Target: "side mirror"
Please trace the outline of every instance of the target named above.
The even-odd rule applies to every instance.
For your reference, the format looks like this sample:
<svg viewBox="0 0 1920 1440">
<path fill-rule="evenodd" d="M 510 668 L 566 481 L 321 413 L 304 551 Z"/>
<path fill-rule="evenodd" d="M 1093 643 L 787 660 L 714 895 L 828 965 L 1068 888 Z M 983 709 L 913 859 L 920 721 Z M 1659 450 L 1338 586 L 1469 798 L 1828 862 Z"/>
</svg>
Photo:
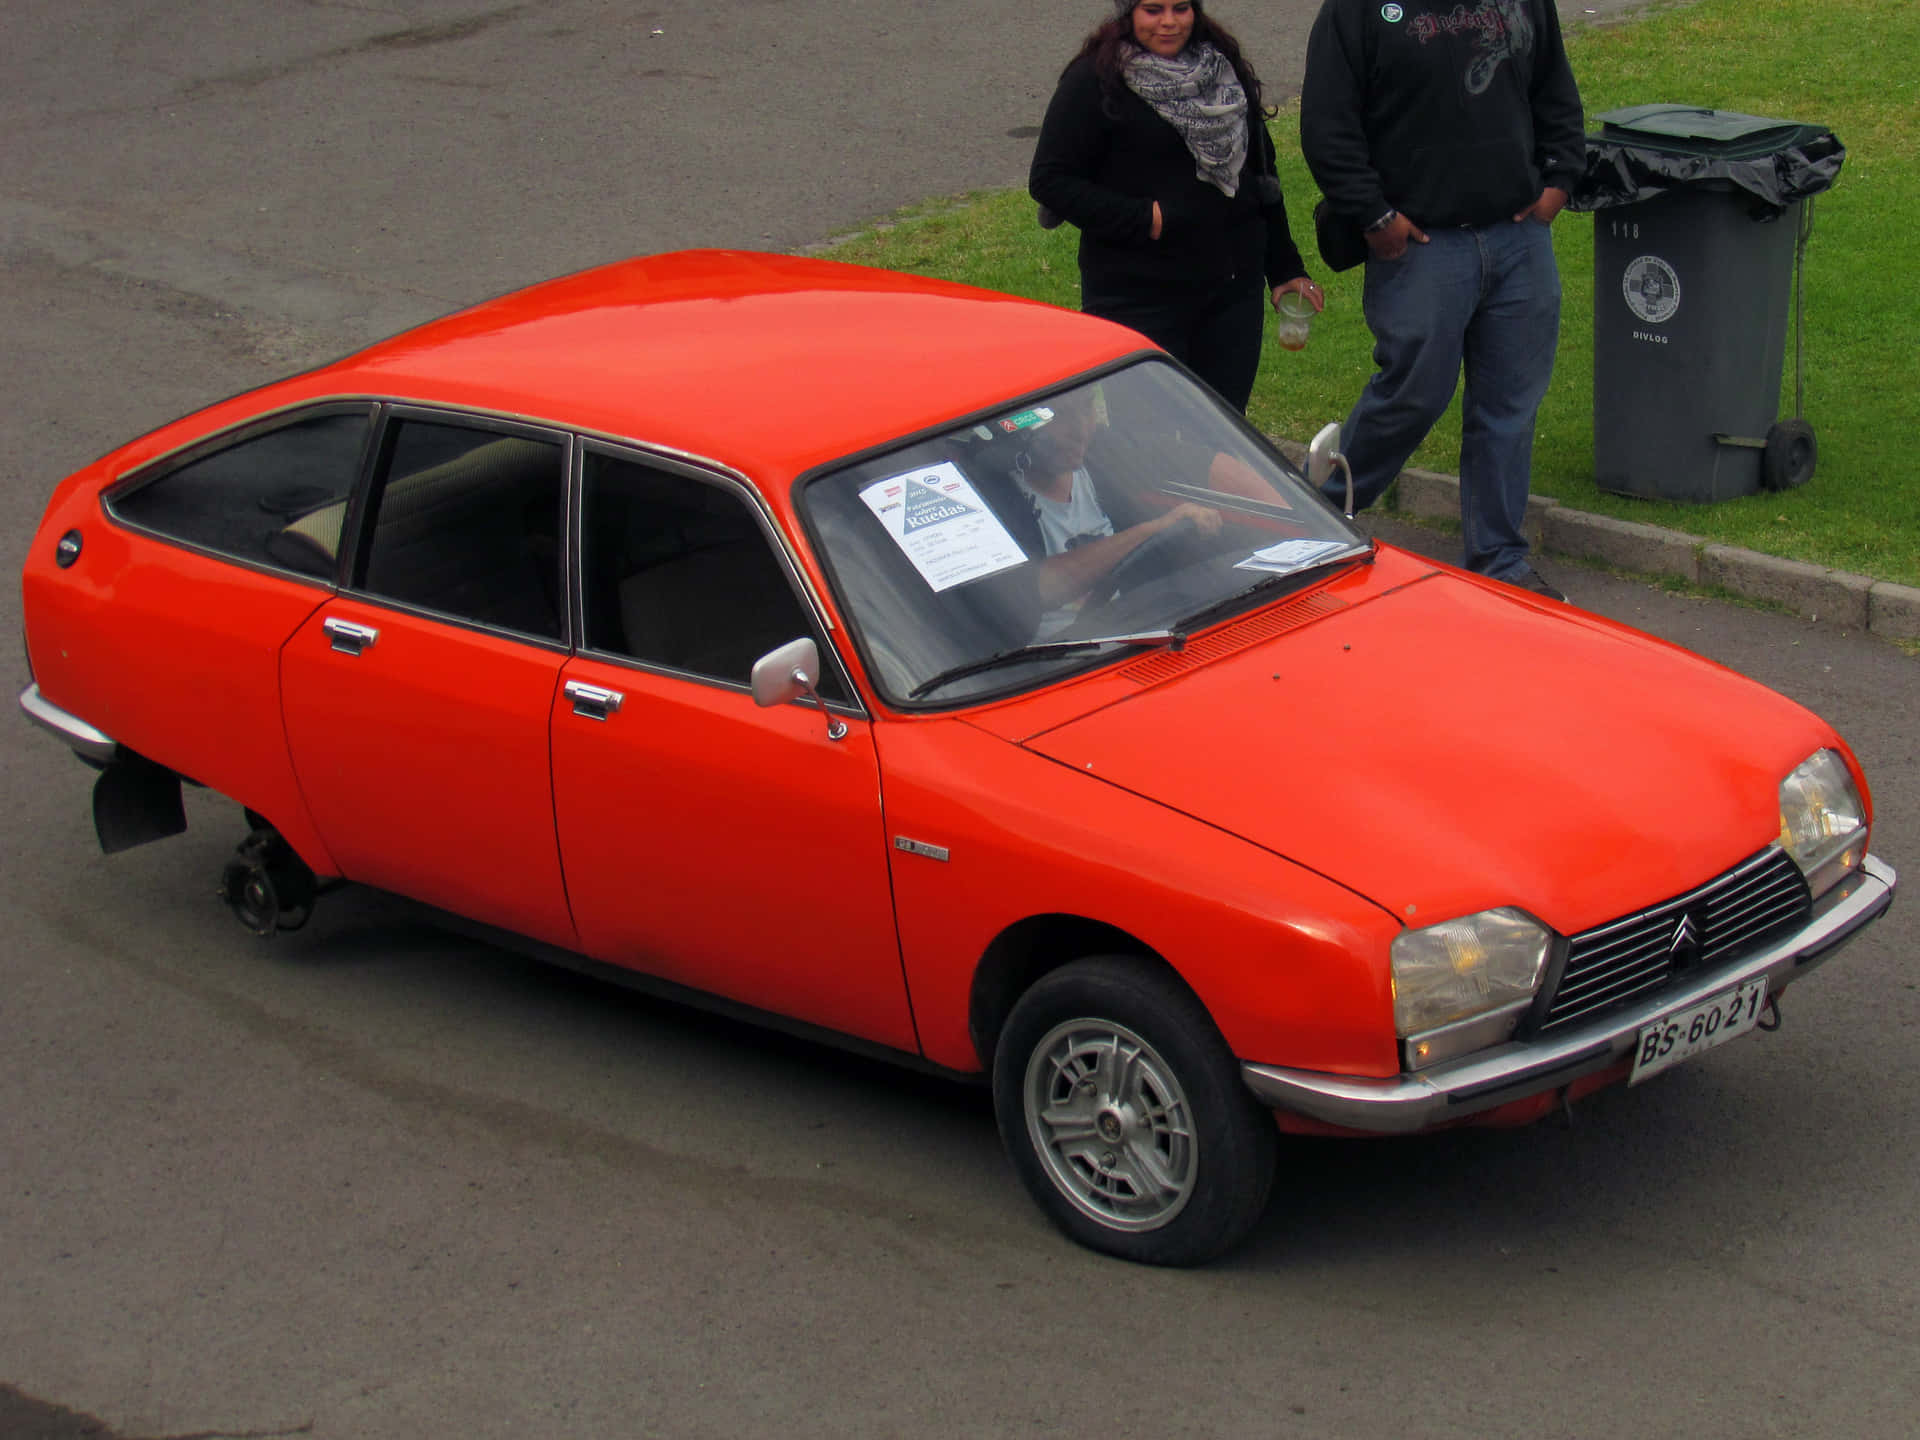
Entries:
<svg viewBox="0 0 1920 1440">
<path fill-rule="evenodd" d="M 1336 422 L 1329 422 L 1314 437 L 1308 450 L 1307 479 L 1316 490 L 1322 489 L 1333 474 L 1341 436 L 1340 425 Z"/>
<path fill-rule="evenodd" d="M 811 692 L 811 678 L 817 672 L 819 660 L 815 640 L 801 637 L 762 656 L 751 668 L 751 686 L 753 697 L 758 706 L 768 708 L 790 703 Z"/>
<path fill-rule="evenodd" d="M 1346 478 L 1346 496 L 1345 515 L 1348 520 L 1354 519 L 1353 480 L 1350 466 L 1339 448 L 1341 432 L 1338 422 L 1329 422 L 1316 435 L 1309 446 L 1307 474 L 1310 485 L 1323 494 L 1326 483 L 1331 479 L 1336 468 L 1344 473 Z"/>
<path fill-rule="evenodd" d="M 789 642 L 764 655 L 754 663 L 750 673 L 751 692 L 757 706 L 768 708 L 795 702 L 803 697 L 809 699 L 825 714 L 826 708 L 815 687 L 815 677 L 819 670 L 819 655 L 816 643 L 811 637 L 804 637 Z M 847 734 L 846 722 L 828 714 L 828 737 L 838 741 Z"/>
</svg>

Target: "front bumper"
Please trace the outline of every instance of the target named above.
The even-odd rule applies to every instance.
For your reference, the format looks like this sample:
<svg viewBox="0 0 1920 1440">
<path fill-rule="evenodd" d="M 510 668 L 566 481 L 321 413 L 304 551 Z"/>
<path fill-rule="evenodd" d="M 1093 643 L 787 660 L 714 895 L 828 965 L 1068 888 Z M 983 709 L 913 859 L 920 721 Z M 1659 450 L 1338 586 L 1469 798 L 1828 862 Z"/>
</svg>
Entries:
<svg viewBox="0 0 1920 1440">
<path fill-rule="evenodd" d="M 47 701 L 35 684 L 29 684 L 19 697 L 19 705 L 28 718 L 66 743 L 83 759 L 98 765 L 107 765 L 117 758 L 120 748 L 117 742 L 93 726 Z"/>
<path fill-rule="evenodd" d="M 1769 996 L 1820 963 L 1890 907 L 1898 878 L 1892 868 L 1869 854 L 1857 873 L 1821 901 L 1824 908 L 1806 926 L 1757 952 L 1582 1025 L 1531 1040 L 1516 1041 L 1417 1072 L 1386 1078 L 1355 1077 L 1243 1062 L 1243 1079 L 1263 1104 L 1348 1129 L 1385 1134 L 1420 1131 L 1561 1087 L 1626 1060 L 1635 1048 L 1641 1027 L 1672 1011 L 1683 1009 L 1754 978 L 1766 977 Z"/>
</svg>

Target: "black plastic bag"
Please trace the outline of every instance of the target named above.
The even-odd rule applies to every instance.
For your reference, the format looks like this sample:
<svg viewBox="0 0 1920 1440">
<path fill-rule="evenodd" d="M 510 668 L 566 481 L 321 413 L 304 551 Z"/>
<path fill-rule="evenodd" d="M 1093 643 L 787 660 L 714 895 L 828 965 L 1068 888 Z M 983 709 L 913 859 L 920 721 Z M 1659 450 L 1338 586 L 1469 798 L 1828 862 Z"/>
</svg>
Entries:
<svg viewBox="0 0 1920 1440">
<path fill-rule="evenodd" d="M 1680 106 L 1646 105 L 1602 115 L 1602 130 L 1587 137 L 1586 164 L 1570 198 L 1570 209 L 1589 211 L 1644 201 L 1674 189 L 1696 187 L 1746 192 L 1756 218 L 1775 218 L 1796 201 L 1831 188 L 1845 160 L 1845 146 L 1824 126 Z"/>
</svg>

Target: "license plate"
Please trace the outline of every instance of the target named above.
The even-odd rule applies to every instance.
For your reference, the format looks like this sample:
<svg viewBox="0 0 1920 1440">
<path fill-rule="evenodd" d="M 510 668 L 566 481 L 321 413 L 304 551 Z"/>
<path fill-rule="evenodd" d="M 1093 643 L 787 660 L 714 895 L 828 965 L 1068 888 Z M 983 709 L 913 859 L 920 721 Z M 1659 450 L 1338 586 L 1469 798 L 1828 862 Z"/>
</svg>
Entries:
<svg viewBox="0 0 1920 1440">
<path fill-rule="evenodd" d="M 1767 982 L 1763 977 L 1712 997 L 1696 1005 L 1668 1014 L 1642 1027 L 1629 1084 L 1635 1084 L 1675 1064 L 1754 1029 L 1765 1006 Z"/>
</svg>

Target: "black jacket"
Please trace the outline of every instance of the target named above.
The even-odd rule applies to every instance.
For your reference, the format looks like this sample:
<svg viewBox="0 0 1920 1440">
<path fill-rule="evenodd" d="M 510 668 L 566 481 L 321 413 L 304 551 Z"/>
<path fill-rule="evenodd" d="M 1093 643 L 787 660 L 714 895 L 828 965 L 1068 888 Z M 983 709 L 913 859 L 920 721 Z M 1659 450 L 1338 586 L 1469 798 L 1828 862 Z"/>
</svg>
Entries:
<svg viewBox="0 0 1920 1440">
<path fill-rule="evenodd" d="M 1194 158 L 1179 133 L 1124 84 L 1105 93 L 1091 61 L 1083 57 L 1067 67 L 1048 106 L 1030 171 L 1030 193 L 1036 201 L 1079 228 L 1083 295 L 1200 296 L 1240 276 L 1262 276 L 1269 287 L 1307 273 L 1290 233 L 1271 140 L 1257 116 L 1251 124 L 1247 159 L 1233 198 L 1197 176 Z M 1162 236 L 1150 239 L 1152 203 L 1157 199 L 1162 209 Z"/>
<path fill-rule="evenodd" d="M 1552 0 L 1480 0 L 1475 8 L 1448 0 L 1326 0 L 1310 32 L 1302 97 L 1301 144 L 1307 163 L 1333 210 L 1364 225 L 1394 207 L 1421 226 L 1484 225 L 1509 220 L 1550 184 L 1569 191 L 1584 168 L 1583 112 Z"/>
</svg>

